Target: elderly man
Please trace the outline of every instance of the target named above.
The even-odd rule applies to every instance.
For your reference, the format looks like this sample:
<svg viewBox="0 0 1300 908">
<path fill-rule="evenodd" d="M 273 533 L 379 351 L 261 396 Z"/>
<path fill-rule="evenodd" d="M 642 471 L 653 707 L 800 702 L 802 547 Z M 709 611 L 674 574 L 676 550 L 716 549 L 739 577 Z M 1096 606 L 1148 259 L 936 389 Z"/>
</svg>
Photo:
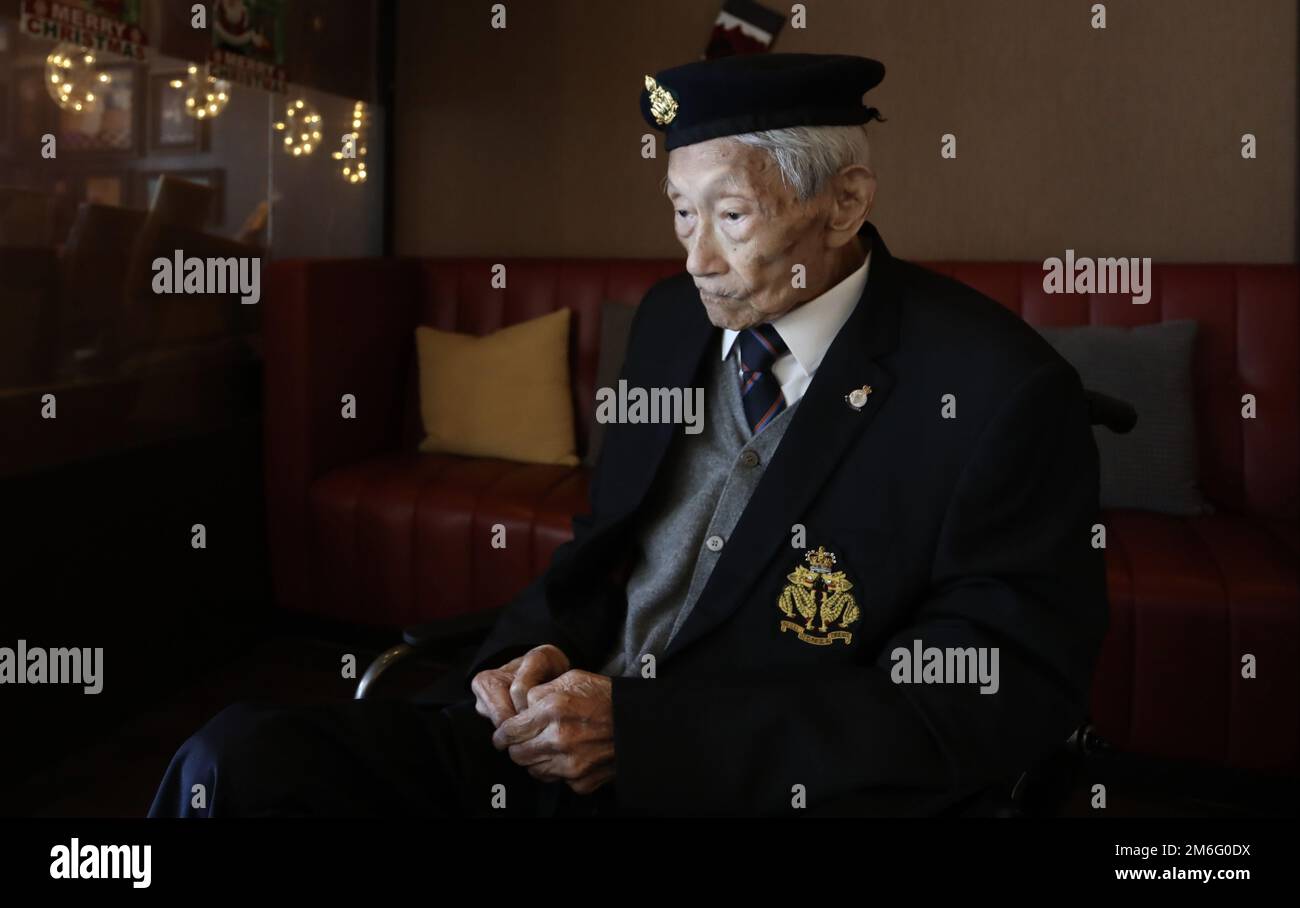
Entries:
<svg viewBox="0 0 1300 908">
<path fill-rule="evenodd" d="M 1098 511 L 1098 461 L 1078 374 L 1018 317 L 967 287 L 893 258 L 868 220 L 877 184 L 869 163 L 863 95 L 884 78 L 881 64 L 858 56 L 771 54 L 692 63 L 645 77 L 641 112 L 669 149 L 666 190 L 687 270 L 652 287 L 636 315 L 622 378 L 638 388 L 703 387 L 706 421 L 699 435 L 647 423 L 611 426 L 592 480 L 591 507 L 545 573 L 508 608 L 466 673 L 470 696 L 452 704 L 362 702 L 314 708 L 231 707 L 178 751 L 154 803 L 153 814 L 760 814 L 841 813 L 929 815 L 968 811 L 1062 742 L 1082 718 L 1107 612 L 1103 561 L 1091 538 Z"/>
</svg>

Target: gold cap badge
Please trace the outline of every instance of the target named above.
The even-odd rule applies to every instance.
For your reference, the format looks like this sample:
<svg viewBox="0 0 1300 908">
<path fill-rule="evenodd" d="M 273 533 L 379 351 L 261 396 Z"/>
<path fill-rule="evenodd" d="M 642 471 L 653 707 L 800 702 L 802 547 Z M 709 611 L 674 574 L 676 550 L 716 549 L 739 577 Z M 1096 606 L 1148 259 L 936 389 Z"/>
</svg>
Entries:
<svg viewBox="0 0 1300 908">
<path fill-rule="evenodd" d="M 651 113 L 658 125 L 664 126 L 672 122 L 678 111 L 678 103 L 669 90 L 659 85 L 648 73 L 645 77 L 645 88 L 650 94 L 650 101 Z"/>
</svg>

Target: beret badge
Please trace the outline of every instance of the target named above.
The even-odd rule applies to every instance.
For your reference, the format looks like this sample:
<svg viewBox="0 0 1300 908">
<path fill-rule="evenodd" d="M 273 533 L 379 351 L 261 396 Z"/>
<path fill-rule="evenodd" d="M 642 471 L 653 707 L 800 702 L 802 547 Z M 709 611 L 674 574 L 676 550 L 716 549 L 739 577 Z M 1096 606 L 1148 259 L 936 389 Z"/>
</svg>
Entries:
<svg viewBox="0 0 1300 908">
<path fill-rule="evenodd" d="M 661 86 L 649 75 L 645 75 L 645 88 L 649 93 L 651 113 L 657 124 L 663 126 L 672 122 L 678 111 L 678 103 L 671 93 L 665 88 Z"/>
</svg>

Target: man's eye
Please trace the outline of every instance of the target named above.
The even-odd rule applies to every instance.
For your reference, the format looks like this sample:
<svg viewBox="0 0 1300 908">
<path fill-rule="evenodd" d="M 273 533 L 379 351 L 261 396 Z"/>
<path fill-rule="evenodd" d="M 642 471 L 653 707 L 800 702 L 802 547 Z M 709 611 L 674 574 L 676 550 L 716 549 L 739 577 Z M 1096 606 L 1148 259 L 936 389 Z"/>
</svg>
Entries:
<svg viewBox="0 0 1300 908">
<path fill-rule="evenodd" d="M 744 216 L 740 213 L 735 211 L 728 211 L 724 213 L 724 216 L 733 221 Z"/>
</svg>

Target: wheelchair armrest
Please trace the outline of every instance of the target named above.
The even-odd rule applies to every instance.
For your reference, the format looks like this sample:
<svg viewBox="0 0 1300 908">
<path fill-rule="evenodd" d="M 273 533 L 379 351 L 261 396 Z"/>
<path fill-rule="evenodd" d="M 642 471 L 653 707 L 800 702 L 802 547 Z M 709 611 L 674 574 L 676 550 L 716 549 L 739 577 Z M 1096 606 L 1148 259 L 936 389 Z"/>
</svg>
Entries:
<svg viewBox="0 0 1300 908">
<path fill-rule="evenodd" d="M 1099 736 L 1090 721 L 1085 719 L 1058 749 L 1046 757 L 1037 765 L 1022 772 L 1010 792 L 1007 815 L 1020 816 L 1056 816 L 1064 806 L 1076 781 L 1077 774 L 1093 758 L 1109 752 L 1111 748 L 1108 742 Z"/>
<path fill-rule="evenodd" d="M 424 651 L 437 646 L 455 647 L 482 638 L 496 622 L 504 608 L 498 608 L 434 621 L 421 625 L 404 629 L 401 634 L 404 643 L 416 651 Z"/>
<path fill-rule="evenodd" d="M 359 681 L 354 695 L 354 699 L 363 699 L 373 692 L 381 677 L 393 667 L 418 654 L 428 654 L 435 651 L 445 654 L 474 643 L 483 638 L 495 623 L 502 608 L 442 619 L 402 630 L 403 641 L 380 654 L 368 667 Z"/>
</svg>

